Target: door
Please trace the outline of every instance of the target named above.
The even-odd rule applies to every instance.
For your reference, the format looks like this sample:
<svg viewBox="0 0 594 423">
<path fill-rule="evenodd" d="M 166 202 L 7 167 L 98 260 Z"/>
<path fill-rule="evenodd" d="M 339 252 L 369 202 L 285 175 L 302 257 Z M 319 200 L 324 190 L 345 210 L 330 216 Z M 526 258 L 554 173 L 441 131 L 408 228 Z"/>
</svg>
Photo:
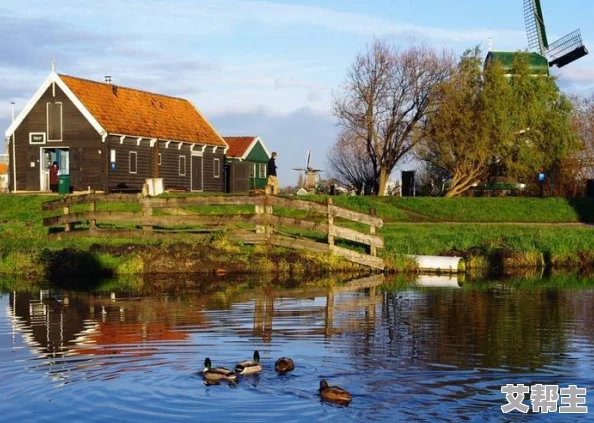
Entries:
<svg viewBox="0 0 594 423">
<path fill-rule="evenodd" d="M 229 187 L 229 191 L 233 193 L 244 192 L 248 192 L 250 185 L 250 175 L 252 164 L 245 162 L 234 162 L 230 164 Z"/>
<path fill-rule="evenodd" d="M 203 158 L 200 156 L 191 156 L 191 173 L 192 171 L 191 180 L 191 191 L 203 191 Z"/>
</svg>

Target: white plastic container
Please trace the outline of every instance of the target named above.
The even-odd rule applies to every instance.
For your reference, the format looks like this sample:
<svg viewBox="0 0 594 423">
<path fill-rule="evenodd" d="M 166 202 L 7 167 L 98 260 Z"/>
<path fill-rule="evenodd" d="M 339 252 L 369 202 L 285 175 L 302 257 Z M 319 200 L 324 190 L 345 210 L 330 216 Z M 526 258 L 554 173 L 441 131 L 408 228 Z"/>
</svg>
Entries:
<svg viewBox="0 0 594 423">
<path fill-rule="evenodd" d="M 154 179 L 152 178 L 146 178 L 145 182 L 148 187 L 148 195 L 151 196 L 155 195 L 154 192 Z"/>
<path fill-rule="evenodd" d="M 416 255 L 410 255 L 417 263 L 420 271 L 451 273 L 463 272 L 465 268 L 465 260 L 461 257 L 430 256 Z"/>
<path fill-rule="evenodd" d="M 159 195 L 163 193 L 164 191 L 164 187 L 163 178 L 152 178 L 153 182 L 154 194 L 150 194 L 153 195 Z"/>
</svg>

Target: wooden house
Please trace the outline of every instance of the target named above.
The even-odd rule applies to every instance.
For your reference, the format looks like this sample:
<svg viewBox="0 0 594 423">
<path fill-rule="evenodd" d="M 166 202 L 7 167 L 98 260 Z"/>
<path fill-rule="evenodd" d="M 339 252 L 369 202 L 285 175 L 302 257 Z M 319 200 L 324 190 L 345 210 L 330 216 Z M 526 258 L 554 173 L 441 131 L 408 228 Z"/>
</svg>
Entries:
<svg viewBox="0 0 594 423">
<path fill-rule="evenodd" d="M 223 137 L 229 148 L 226 154 L 226 159 L 228 163 L 241 162 L 248 163 L 249 169 L 249 189 L 264 189 L 266 185 L 268 176 L 267 171 L 267 165 L 271 155 L 262 139 L 258 136 L 242 136 L 238 137 Z"/>
<path fill-rule="evenodd" d="M 24 108 L 6 132 L 9 143 L 10 164 L 10 188 L 14 191 L 45 191 L 49 189 L 49 168 L 54 161 L 58 163 L 60 175 L 69 175 L 71 190 L 131 191 L 140 190 L 146 178 L 163 178 L 164 189 L 224 192 L 224 153 L 229 146 L 189 100 L 114 85 L 109 82 L 97 82 L 52 72 Z"/>
</svg>

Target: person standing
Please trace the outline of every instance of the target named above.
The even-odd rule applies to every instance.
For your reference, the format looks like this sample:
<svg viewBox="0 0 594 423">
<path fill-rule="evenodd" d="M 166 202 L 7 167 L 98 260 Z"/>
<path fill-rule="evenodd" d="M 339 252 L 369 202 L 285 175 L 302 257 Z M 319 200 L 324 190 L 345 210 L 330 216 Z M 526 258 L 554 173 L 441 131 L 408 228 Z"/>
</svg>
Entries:
<svg viewBox="0 0 594 423">
<path fill-rule="evenodd" d="M 55 160 L 49 170 L 50 182 L 50 188 L 52 192 L 58 192 L 58 173 L 59 169 L 58 165 L 56 161 Z"/>
<path fill-rule="evenodd" d="M 279 187 L 277 175 L 277 168 L 275 160 L 277 153 L 272 151 L 271 157 L 268 162 L 267 169 L 268 178 L 267 185 L 270 185 L 272 188 L 272 194 L 277 195 L 279 191 Z"/>
</svg>

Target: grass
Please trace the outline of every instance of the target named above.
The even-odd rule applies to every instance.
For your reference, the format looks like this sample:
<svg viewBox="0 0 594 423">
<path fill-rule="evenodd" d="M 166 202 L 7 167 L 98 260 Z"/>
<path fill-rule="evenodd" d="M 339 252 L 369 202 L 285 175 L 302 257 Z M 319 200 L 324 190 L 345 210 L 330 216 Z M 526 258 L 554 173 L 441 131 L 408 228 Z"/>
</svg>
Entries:
<svg viewBox="0 0 594 423">
<path fill-rule="evenodd" d="M 510 197 L 468 198 L 416 197 L 383 197 L 365 196 L 361 197 L 339 196 L 333 198 L 334 204 L 367 213 L 370 208 L 375 208 L 378 216 L 388 222 L 403 221 L 427 221 L 484 222 L 498 223 L 503 222 L 575 223 L 581 222 L 594 223 L 594 199 L 590 198 L 579 199 Z M 325 202 L 327 197 L 323 196 L 306 196 L 310 201 Z"/>
</svg>

